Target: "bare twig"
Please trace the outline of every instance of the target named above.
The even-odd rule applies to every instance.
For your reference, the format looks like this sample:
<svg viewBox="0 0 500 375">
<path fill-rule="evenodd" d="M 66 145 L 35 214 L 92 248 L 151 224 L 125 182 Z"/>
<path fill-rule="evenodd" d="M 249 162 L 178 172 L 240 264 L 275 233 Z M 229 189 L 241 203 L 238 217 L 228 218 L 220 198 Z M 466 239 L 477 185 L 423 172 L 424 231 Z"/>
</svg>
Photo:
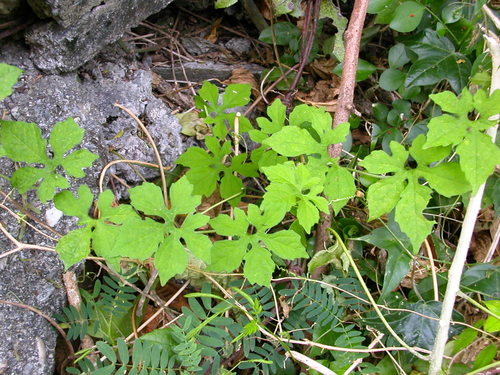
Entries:
<svg viewBox="0 0 500 375">
<path fill-rule="evenodd" d="M 55 252 L 55 248 L 37 245 L 34 245 L 23 243 L 19 241 L 10 234 L 4 226 L 0 220 L 0 229 L 4 234 L 14 245 L 15 249 L 0 254 L 0 258 L 2 258 L 23 250 L 40 250 L 44 251 Z"/>
<path fill-rule="evenodd" d="M 291 350 L 285 354 L 286 356 L 291 358 L 299 362 L 300 362 L 314 370 L 324 375 L 337 375 L 335 372 L 329 369 L 313 359 L 293 350 Z"/>
</svg>

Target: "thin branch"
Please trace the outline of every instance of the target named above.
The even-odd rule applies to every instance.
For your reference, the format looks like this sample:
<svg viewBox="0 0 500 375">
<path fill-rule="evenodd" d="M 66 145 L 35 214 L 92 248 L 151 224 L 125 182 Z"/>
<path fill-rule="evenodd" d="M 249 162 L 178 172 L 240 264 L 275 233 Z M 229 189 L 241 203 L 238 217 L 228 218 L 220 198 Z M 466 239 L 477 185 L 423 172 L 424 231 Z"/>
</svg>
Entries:
<svg viewBox="0 0 500 375">
<path fill-rule="evenodd" d="M 447 286 L 444 298 L 437 332 L 429 365 L 429 375 L 437 375 L 441 373 L 442 361 L 446 343 L 448 339 L 449 326 L 455 302 L 456 296 L 459 291 L 461 278 L 472 236 L 477 216 L 481 208 L 481 204 L 485 183 L 483 183 L 479 188 L 477 192 L 471 196 L 464 220 L 458 244 L 452 264 L 449 270 L 449 274 Z M 500 39 L 494 34 L 485 34 L 484 37 L 490 50 L 492 57 L 492 74 L 491 93 L 500 88 Z M 497 125 L 488 128 L 487 133 L 495 144 Z M 488 15 L 488 8 L 484 6 L 483 8 Z"/>
<path fill-rule="evenodd" d="M 332 124 L 333 128 L 348 120 L 353 108 L 353 103 L 356 73 L 357 69 L 359 54 L 361 37 L 367 10 L 369 0 L 355 0 L 348 27 L 344 34 L 344 38 L 346 47 L 341 80 L 340 84 L 336 110 L 334 120 Z M 328 229 L 331 225 L 333 214 L 331 211 L 329 214 L 320 213 L 320 221 L 316 229 L 315 251 L 317 252 L 326 248 L 326 245 L 329 239 Z M 340 157 L 342 150 L 342 143 L 328 146 L 329 155 L 333 158 Z M 314 278 L 319 278 L 321 274 L 325 272 L 327 266 L 321 266 L 316 269 L 313 275 Z"/>
<path fill-rule="evenodd" d="M 295 351 L 291 350 L 285 353 L 285 355 L 299 362 L 324 375 L 337 375 L 335 372 L 329 369 L 323 365 L 309 357 L 305 356 L 305 355 Z"/>
</svg>

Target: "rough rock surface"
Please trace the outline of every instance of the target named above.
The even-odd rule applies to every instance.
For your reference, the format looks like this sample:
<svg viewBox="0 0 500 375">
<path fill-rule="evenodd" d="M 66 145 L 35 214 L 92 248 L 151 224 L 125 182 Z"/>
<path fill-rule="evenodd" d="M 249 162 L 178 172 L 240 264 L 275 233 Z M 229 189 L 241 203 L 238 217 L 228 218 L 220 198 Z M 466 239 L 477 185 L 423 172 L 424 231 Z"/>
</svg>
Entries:
<svg viewBox="0 0 500 375">
<path fill-rule="evenodd" d="M 71 0 L 28 0 L 28 2 L 31 7 L 40 18 L 53 18 L 57 23 L 63 27 L 67 27 L 75 23 L 84 15 L 89 12 L 94 8 L 106 2 L 101 0 L 77 0 L 79 1 Z"/>
<path fill-rule="evenodd" d="M 49 73 L 73 71 L 92 58 L 106 45 L 118 40 L 128 28 L 135 26 L 142 20 L 166 7 L 173 0 L 103 0 L 96 6 L 92 7 L 88 12 L 84 13 L 73 23 L 66 27 L 54 21 L 35 25 L 25 35 L 26 40 L 31 46 L 33 60 L 38 68 Z M 62 1 L 46 0 L 39 3 L 51 4 L 50 13 L 58 11 Z M 81 1 L 67 1 L 71 3 L 81 3 Z M 69 20 L 65 17 L 65 25 Z M 91 0 L 84 3 L 90 4 Z M 58 13 L 55 17 L 59 17 Z"/>
<path fill-rule="evenodd" d="M 146 161 L 155 162 L 151 147 L 142 138 L 138 137 L 136 124 L 128 115 L 113 105 L 117 102 L 127 107 L 136 115 L 144 120 L 162 154 L 164 163 L 170 165 L 183 150 L 180 133 L 180 125 L 160 100 L 153 97 L 151 91 L 151 72 L 142 69 L 115 48 L 85 65 L 80 74 L 72 73 L 61 75 L 42 75 L 33 65 L 26 50 L 21 50 L 19 46 L 3 45 L 0 49 L 0 60 L 23 68 L 26 72 L 12 95 L 0 104 L 0 113 L 6 112 L 8 119 L 38 123 L 46 137 L 53 124 L 70 116 L 86 131 L 82 146 L 102 156 L 92 167 L 86 169 L 87 177 L 77 182 L 87 184 L 96 192 L 97 177 L 105 162 L 119 157 L 107 151 L 111 148 L 123 157 Z M 49 316 L 61 311 L 66 296 L 61 279 L 63 267 L 56 255 L 45 251 L 27 250 L 2 257 L 3 253 L 14 248 L 12 243 L 0 232 L 0 299 L 19 302 L 38 308 Z M 0 303 L 0 375 L 52 375 L 54 371 L 54 350 L 57 334 L 44 318 L 28 310 Z M 20 226 L 18 220 L 0 206 L 0 216 L 2 225 L 21 242 L 46 246 L 55 246 L 55 242 L 27 227 Z M 53 229 L 62 234 L 75 227 L 75 219 L 64 216 Z M 138 180 L 137 176 L 126 166 L 121 165 L 113 172 L 130 181 Z M 14 166 L 7 158 L 0 158 L 1 174 L 10 175 Z M 44 221 L 44 214 L 53 206 L 37 204 L 32 194 L 29 199 L 40 212 L 39 218 Z M 148 178 L 157 175 L 157 170 L 139 168 Z M 10 192 L 10 185 L 0 177 L 0 190 Z M 15 212 L 19 212 L 17 207 L 5 202 Z M 20 202 L 21 198 L 14 193 L 12 198 Z M 58 236 L 44 229 L 52 238 Z M 77 186 L 73 182 L 72 191 Z"/>
</svg>

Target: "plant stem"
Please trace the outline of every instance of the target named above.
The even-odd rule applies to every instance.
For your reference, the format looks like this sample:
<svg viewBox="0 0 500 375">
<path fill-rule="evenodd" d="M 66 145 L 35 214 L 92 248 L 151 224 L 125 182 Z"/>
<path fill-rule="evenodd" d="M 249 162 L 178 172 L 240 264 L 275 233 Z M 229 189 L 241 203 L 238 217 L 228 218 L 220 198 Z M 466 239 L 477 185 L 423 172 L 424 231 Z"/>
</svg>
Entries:
<svg viewBox="0 0 500 375">
<path fill-rule="evenodd" d="M 438 375 L 441 371 L 442 361 L 446 343 L 448 339 L 448 335 L 449 327 L 456 296 L 459 290 L 461 277 L 471 240 L 477 216 L 481 207 L 481 202 L 485 186 L 484 182 L 475 194 L 471 197 L 464 220 L 460 237 L 456 252 L 451 266 L 449 272 L 449 276 L 437 332 L 431 357 L 428 375 Z M 500 39 L 495 35 L 484 35 L 492 56 L 492 74 L 491 93 L 500 88 Z M 487 132 L 495 143 L 497 125 L 489 128 Z"/>
<path fill-rule="evenodd" d="M 415 350 L 415 348 L 410 347 L 394 330 L 386 320 L 363 279 L 361 274 L 358 268 L 353 259 L 351 254 L 336 231 L 329 229 L 331 233 L 335 236 L 339 244 L 348 258 L 349 262 L 355 273 L 362 287 L 375 311 L 384 325 L 385 327 L 398 343 L 408 350 L 410 353 L 423 360 L 427 360 L 427 357 L 422 355 Z"/>
</svg>

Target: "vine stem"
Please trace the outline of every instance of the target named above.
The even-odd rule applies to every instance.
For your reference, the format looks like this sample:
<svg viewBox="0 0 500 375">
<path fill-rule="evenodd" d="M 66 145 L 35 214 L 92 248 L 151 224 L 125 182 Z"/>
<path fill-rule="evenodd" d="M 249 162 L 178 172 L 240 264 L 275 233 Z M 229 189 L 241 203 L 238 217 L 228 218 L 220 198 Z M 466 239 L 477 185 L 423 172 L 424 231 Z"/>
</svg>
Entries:
<svg viewBox="0 0 500 375">
<path fill-rule="evenodd" d="M 456 297 L 460 287 L 460 282 L 478 213 L 480 212 L 482 197 L 484 192 L 485 182 L 479 188 L 477 192 L 471 196 L 464 220 L 458 244 L 453 261 L 448 274 L 448 281 L 443 303 L 436 336 L 430 360 L 428 375 L 437 375 L 441 373 L 442 361 L 446 343 L 448 339 L 449 328 Z M 492 33 L 485 33 L 484 37 L 489 48 L 492 58 L 492 79 L 490 93 L 493 93 L 496 89 L 500 89 L 500 38 Z M 487 129 L 487 133 L 492 139 L 494 144 L 496 135 L 498 124 Z M 485 13 L 492 17 L 488 12 L 489 8 L 484 5 Z"/>
</svg>

